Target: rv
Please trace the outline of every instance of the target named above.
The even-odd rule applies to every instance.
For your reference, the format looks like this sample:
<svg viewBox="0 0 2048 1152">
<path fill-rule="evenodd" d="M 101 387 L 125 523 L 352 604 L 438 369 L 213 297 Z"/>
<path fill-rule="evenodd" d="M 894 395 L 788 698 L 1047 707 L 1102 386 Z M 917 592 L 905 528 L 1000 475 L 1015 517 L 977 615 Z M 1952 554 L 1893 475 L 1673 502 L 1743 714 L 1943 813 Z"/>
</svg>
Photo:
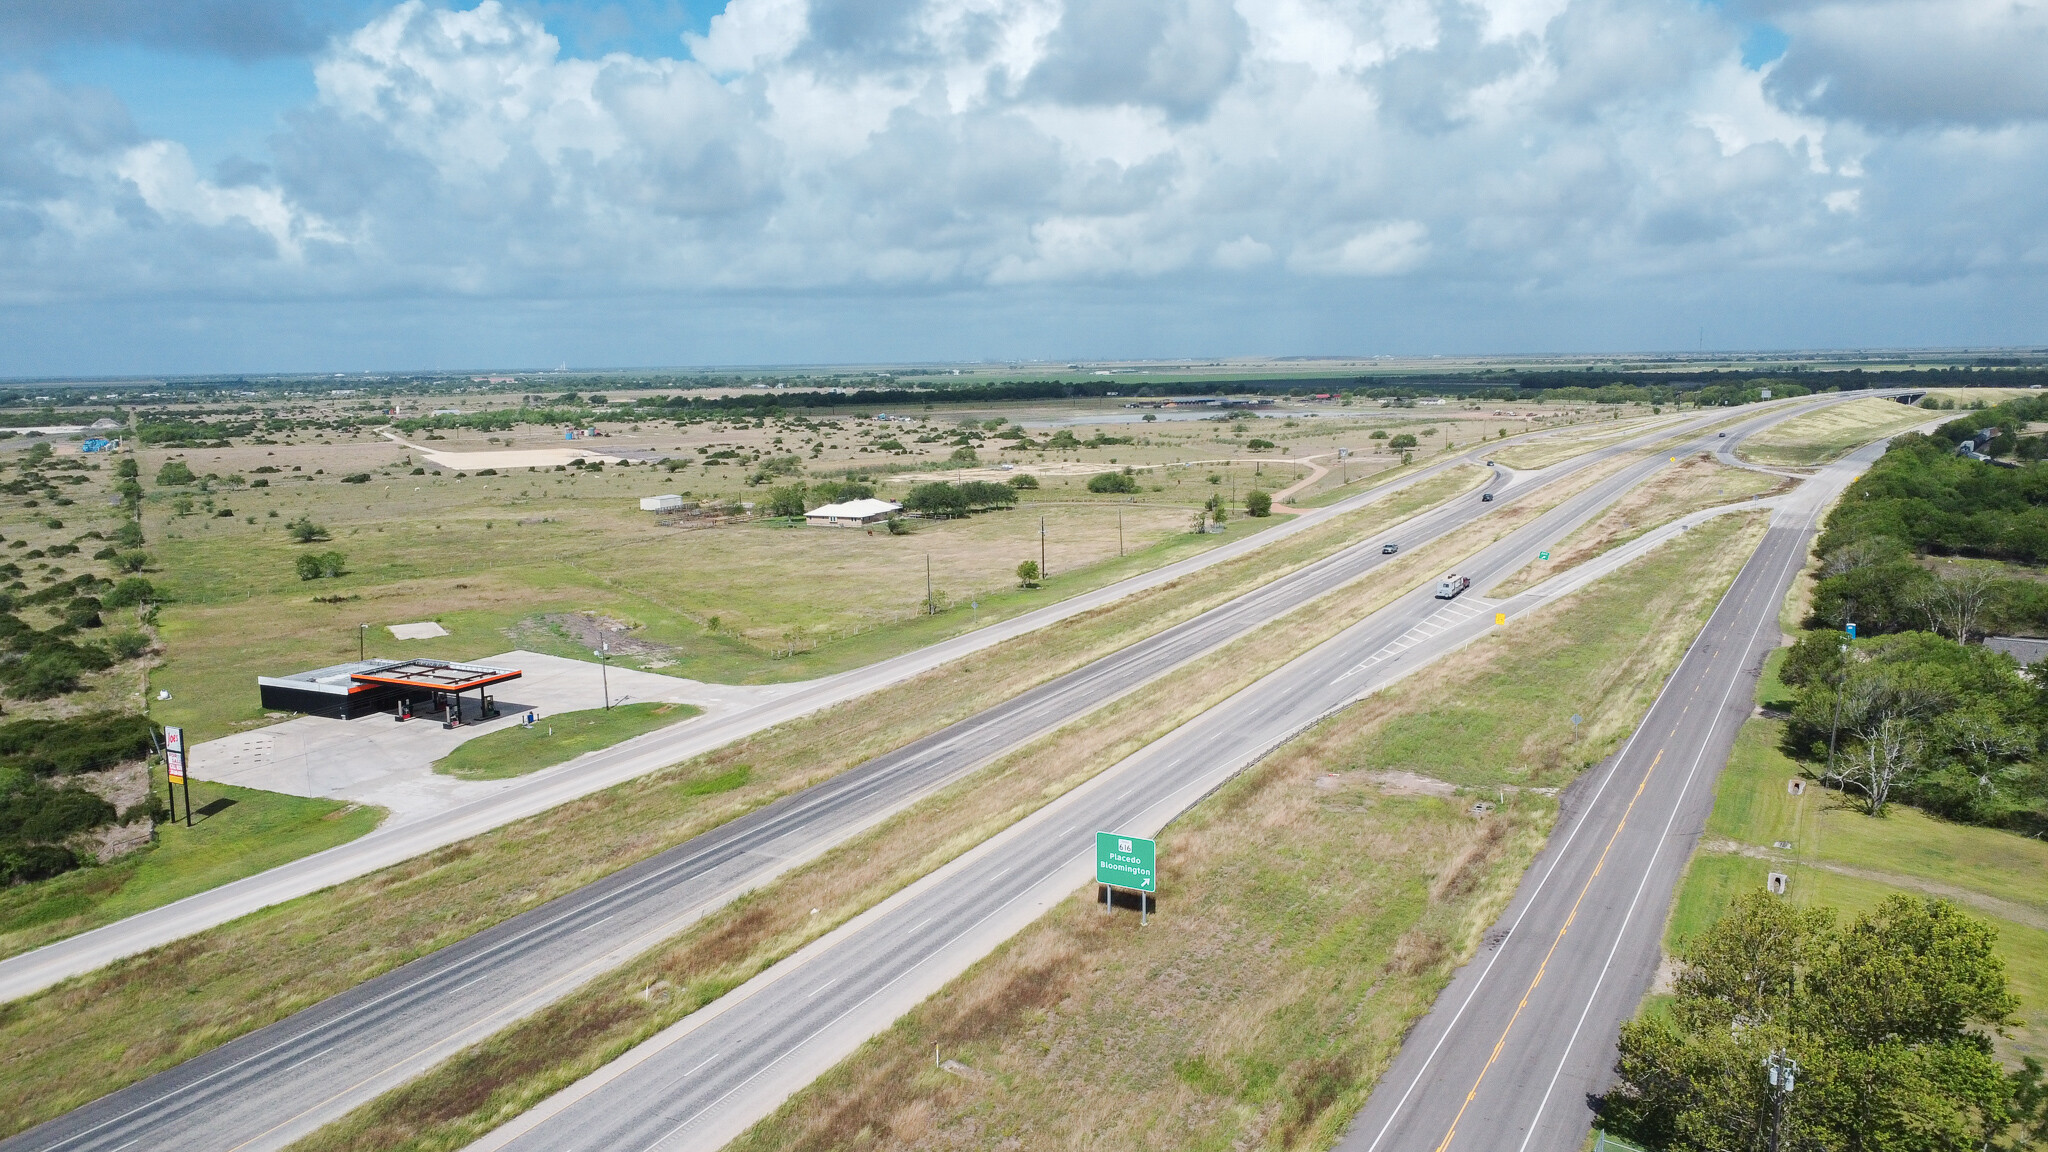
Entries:
<svg viewBox="0 0 2048 1152">
<path fill-rule="evenodd" d="M 1439 582 L 1435 596 L 1440 599 L 1451 599 L 1456 597 L 1470 586 L 1471 582 L 1470 578 L 1453 573 L 1444 576 Z"/>
</svg>

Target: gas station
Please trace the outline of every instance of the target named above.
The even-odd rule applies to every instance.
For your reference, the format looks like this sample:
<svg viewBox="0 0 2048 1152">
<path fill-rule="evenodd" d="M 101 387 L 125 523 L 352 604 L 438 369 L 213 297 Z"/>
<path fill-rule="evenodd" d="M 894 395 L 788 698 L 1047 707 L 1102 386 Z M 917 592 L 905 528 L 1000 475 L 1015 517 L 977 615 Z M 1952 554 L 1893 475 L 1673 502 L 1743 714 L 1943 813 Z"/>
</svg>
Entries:
<svg viewBox="0 0 2048 1152">
<path fill-rule="evenodd" d="M 402 722 L 415 716 L 440 716 L 444 727 L 457 727 L 466 722 L 494 718 L 498 713 L 495 697 L 486 690 L 523 676 L 519 669 L 420 658 L 405 660 L 365 660 L 277 677 L 257 677 L 264 708 L 347 720 L 387 712 Z M 465 707 L 464 696 L 474 690 L 476 703 Z"/>
</svg>

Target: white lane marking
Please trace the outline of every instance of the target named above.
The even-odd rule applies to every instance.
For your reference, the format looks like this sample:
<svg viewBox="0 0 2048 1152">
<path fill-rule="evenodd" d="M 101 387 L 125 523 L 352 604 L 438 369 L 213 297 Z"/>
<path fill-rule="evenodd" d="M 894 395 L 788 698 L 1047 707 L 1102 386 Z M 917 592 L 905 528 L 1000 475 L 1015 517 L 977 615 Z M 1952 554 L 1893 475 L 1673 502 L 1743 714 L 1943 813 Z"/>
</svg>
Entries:
<svg viewBox="0 0 2048 1152">
<path fill-rule="evenodd" d="M 834 977 L 806 993 L 807 998 L 813 996 L 827 988 L 838 981 L 839 977 Z"/>
</svg>

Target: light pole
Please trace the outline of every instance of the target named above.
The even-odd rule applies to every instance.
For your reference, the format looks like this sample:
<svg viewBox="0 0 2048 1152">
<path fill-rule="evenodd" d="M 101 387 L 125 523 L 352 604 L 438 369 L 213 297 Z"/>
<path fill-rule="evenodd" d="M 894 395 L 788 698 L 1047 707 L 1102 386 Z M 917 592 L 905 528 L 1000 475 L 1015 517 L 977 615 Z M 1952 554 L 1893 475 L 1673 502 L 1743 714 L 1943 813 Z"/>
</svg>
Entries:
<svg viewBox="0 0 2048 1152">
<path fill-rule="evenodd" d="M 604 710 L 609 710 L 608 675 L 609 646 L 607 641 L 603 641 L 600 648 L 592 653 L 601 659 L 601 680 L 603 687 Z"/>
<path fill-rule="evenodd" d="M 359 662 L 366 661 L 366 640 L 367 630 L 369 626 L 367 623 L 359 624 Z"/>
</svg>

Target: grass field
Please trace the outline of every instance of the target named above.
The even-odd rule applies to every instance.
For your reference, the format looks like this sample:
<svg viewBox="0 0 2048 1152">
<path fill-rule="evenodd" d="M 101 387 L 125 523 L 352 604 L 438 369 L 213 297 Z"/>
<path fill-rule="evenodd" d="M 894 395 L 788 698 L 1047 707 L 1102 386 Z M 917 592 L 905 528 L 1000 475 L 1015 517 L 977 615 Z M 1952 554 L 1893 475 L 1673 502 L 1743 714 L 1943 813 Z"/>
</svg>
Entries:
<svg viewBox="0 0 2048 1152">
<path fill-rule="evenodd" d="M 1751 496 L 1764 494 L 1779 486 L 1777 477 L 1718 464 L 1704 453 L 1671 462 L 1655 476 L 1550 548 L 1550 560 L 1536 559 L 1489 590 L 1489 595 L 1509 597 L 1627 542 L 1655 528 L 1701 508 L 1738 502 Z"/>
<path fill-rule="evenodd" d="M 180 821 L 158 826 L 155 845 L 108 864 L 67 873 L 47 881 L 0 889 L 0 956 L 12 955 L 267 869 L 353 839 L 370 831 L 383 816 L 379 809 L 209 783 L 197 783 L 192 796 L 199 810 L 213 809 L 189 829 Z M 160 769 L 155 780 L 160 795 L 163 786 Z"/>
<path fill-rule="evenodd" d="M 2001 1046 L 2008 1060 L 2027 1055 L 2048 1059 L 2048 890 L 2040 879 L 2048 873 L 2048 844 L 2003 831 L 1948 823 L 1898 804 L 1884 818 L 1867 818 L 1809 780 L 1804 796 L 1791 796 L 1787 784 L 1805 768 L 1779 751 L 1784 722 L 1759 718 L 1745 725 L 1720 781 L 1706 834 L 1681 886 L 1667 931 L 1667 952 L 1711 926 L 1738 892 L 1762 885 L 1769 871 L 1788 874 L 1790 896 L 1803 903 L 1835 907 L 1846 916 L 1874 908 L 1885 896 L 1899 892 L 1952 899 L 1996 927 L 2012 990 L 2020 999 L 2019 1024 Z"/>
<path fill-rule="evenodd" d="M 464 779 L 483 780 L 511 778 L 542 769 L 700 714 L 702 709 L 686 704 L 648 702 L 620 705 L 612 708 L 558 713 L 532 726 L 520 725 L 506 728 L 464 743 L 434 765 L 434 771 Z"/>
<path fill-rule="evenodd" d="M 0 1100 L 0 1132 L 18 1130 L 273 1020 L 792 792 L 980 710 L 1029 686 L 1191 615 L 1480 482 L 1483 468 L 1441 476 L 1385 502 L 1195 575 L 919 677 L 885 695 L 795 721 L 691 761 L 393 868 L 245 918 L 17 1002 L 0 1022 L 0 1046 L 13 1092 Z"/>
<path fill-rule="evenodd" d="M 1413 681 L 1326 721 L 1184 816 L 1161 835 L 1161 913 L 1142 934 L 1129 918 L 1105 918 L 1083 890 L 798 1096 L 738 1143 L 736 1149 L 1059 1147 L 1325 1147 L 1357 1108 L 1407 1031 L 1505 903 L 1554 818 L 1554 801 L 1544 794 L 1513 794 L 1503 810 L 1475 820 L 1469 798 L 1403 794 L 1374 785 L 1389 728 L 1426 723 L 1438 741 L 1436 764 L 1493 764 L 1503 752 L 1494 730 L 1433 720 L 1431 695 L 1406 690 Z M 1442 682 L 1460 684 L 1461 704 L 1479 713 L 1528 716 L 1527 683 L 1555 686 L 1553 706 L 1642 711 L 1635 684 L 1662 679 L 1678 652 L 1646 642 L 1645 610 L 1678 582 L 1692 586 L 1677 601 L 1713 603 L 1733 569 L 1706 562 L 1716 546 L 1693 539 L 1676 544 L 1664 567 L 1641 561 L 1560 606 L 1593 622 L 1568 645 L 1553 644 L 1548 622 L 1521 623 L 1440 663 Z M 1578 655 L 1588 645 L 1637 665 L 1612 676 Z M 1464 771 L 1481 785 L 1531 774 L 1505 765 L 1501 772 Z M 958 1063 L 952 1071 L 932 1068 L 932 1045 Z M 1534 752 L 1538 763 L 1570 758 L 1569 747 Z M 1575 690 L 1604 691 L 1609 699 L 1572 698 Z"/>
<path fill-rule="evenodd" d="M 1746 438 L 1736 451 L 1743 458 L 1761 464 L 1798 467 L 1820 465 L 1875 439 L 1905 431 L 1943 415 L 1875 397 L 1843 402 L 1775 425 Z"/>
</svg>

